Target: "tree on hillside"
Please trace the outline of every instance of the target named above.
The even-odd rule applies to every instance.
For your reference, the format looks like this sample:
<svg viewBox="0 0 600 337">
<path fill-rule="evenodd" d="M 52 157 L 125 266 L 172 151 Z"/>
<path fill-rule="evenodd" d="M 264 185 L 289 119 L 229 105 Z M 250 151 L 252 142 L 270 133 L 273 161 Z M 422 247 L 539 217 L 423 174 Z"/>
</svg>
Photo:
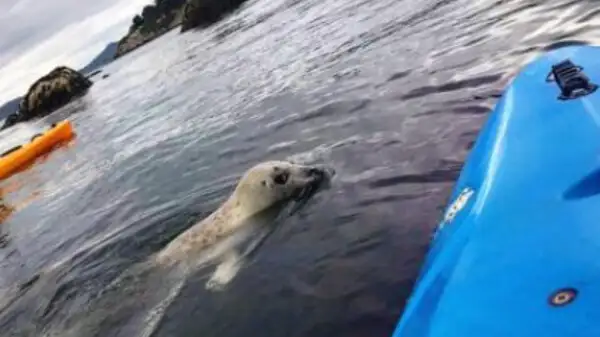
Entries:
<svg viewBox="0 0 600 337">
<path fill-rule="evenodd" d="M 149 23 L 154 22 L 157 20 L 160 15 L 160 14 L 156 7 L 152 5 L 148 5 L 143 8 L 142 12 L 142 16 L 145 23 Z"/>
<path fill-rule="evenodd" d="M 130 27 L 130 32 L 132 32 L 136 30 L 142 26 L 144 22 L 143 18 L 139 15 L 137 15 L 133 18 L 132 23 L 132 24 Z"/>
<path fill-rule="evenodd" d="M 132 21 L 133 26 L 137 27 L 141 26 L 144 22 L 144 20 L 141 15 L 136 15 L 133 19 L 133 23 Z"/>
</svg>

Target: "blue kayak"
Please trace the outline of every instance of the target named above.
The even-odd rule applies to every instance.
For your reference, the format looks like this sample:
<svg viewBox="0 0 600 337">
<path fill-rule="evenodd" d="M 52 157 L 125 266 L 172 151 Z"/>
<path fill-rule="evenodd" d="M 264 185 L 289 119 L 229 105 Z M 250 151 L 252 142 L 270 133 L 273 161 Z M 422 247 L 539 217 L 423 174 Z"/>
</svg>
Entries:
<svg viewBox="0 0 600 337">
<path fill-rule="evenodd" d="M 482 129 L 450 197 L 450 202 L 433 238 L 428 255 L 404 312 L 393 337 L 600 337 L 600 89 L 600 48 L 589 46 L 571 46 L 547 52 L 523 68 L 504 92 Z"/>
</svg>

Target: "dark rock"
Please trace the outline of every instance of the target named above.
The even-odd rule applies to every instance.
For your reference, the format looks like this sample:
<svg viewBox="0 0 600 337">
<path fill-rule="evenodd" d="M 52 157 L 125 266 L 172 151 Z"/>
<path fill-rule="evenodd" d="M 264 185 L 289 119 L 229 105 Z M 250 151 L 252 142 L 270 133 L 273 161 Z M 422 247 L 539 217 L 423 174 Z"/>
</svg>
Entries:
<svg viewBox="0 0 600 337">
<path fill-rule="evenodd" d="M 97 75 L 101 73 L 103 71 L 101 70 L 95 70 L 97 71 L 93 71 L 93 72 L 88 74 L 87 76 L 88 78 L 92 78 Z"/>
<path fill-rule="evenodd" d="M 17 123 L 45 116 L 69 103 L 75 99 L 86 94 L 93 82 L 80 73 L 68 67 L 58 67 L 36 81 L 29 89 L 27 93 L 20 102 L 17 112 L 9 115 L 1 129 L 4 129 Z"/>
</svg>

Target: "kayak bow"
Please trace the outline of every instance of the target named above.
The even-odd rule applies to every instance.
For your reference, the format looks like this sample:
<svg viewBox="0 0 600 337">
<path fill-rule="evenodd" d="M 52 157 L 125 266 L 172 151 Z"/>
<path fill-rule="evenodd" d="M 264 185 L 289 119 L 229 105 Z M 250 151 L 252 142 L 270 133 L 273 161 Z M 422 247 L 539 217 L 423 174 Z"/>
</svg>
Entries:
<svg viewBox="0 0 600 337">
<path fill-rule="evenodd" d="M 600 221 L 600 91 L 596 89 L 600 81 L 600 48 L 589 46 L 571 46 L 547 52 L 523 68 L 505 91 L 483 127 L 454 188 L 445 214 L 439 225 L 411 297 L 393 336 L 398 337 L 533 337 L 600 336 Z"/>
<path fill-rule="evenodd" d="M 71 124 L 68 120 L 53 125 L 47 132 L 33 136 L 31 142 L 12 148 L 0 155 L 0 179 L 5 179 L 11 176 L 30 164 L 37 158 L 49 152 L 55 147 L 72 139 L 74 135 Z"/>
</svg>

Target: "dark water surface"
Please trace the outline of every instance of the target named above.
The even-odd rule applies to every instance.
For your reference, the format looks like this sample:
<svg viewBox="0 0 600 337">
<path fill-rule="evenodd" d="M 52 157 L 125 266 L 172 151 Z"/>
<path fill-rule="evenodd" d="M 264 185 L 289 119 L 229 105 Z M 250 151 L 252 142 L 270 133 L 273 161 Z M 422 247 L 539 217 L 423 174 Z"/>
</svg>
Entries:
<svg viewBox="0 0 600 337">
<path fill-rule="evenodd" d="M 238 177 L 250 166 L 267 159 L 288 159 L 332 165 L 338 172 L 330 190 L 318 194 L 303 211 L 289 218 L 223 293 L 205 292 L 203 275 L 192 275 L 151 336 L 389 336 L 409 294 L 430 235 L 479 126 L 511 75 L 540 50 L 575 41 L 598 42 L 600 8 L 596 1 L 470 0 L 261 0 L 248 2 L 240 11 L 210 29 L 179 35 L 175 31 L 104 68 L 112 76 L 98 81 L 84 100 L 48 118 L 57 120 L 69 116 L 79 136 L 70 147 L 56 151 L 41 164 L 1 184 L 2 188 L 18 187 L 5 196 L 7 204 L 22 205 L 4 224 L 0 263 L 0 336 L 49 336 L 70 325 L 69 316 L 95 291 L 129 266 L 162 248 L 169 240 L 216 209 L 233 188 Z M 123 312 L 119 321 L 97 326 L 95 336 L 132 336 L 143 327 L 126 322 L 135 312 Z M 24 283 L 40 271 L 57 263 L 58 278 L 32 280 L 33 288 Z M 1 137 L 27 136 L 46 121 L 17 128 Z M 15 300 L 13 288 L 22 285 L 24 290 Z M 39 193 L 29 204 L 22 202 Z"/>
</svg>

